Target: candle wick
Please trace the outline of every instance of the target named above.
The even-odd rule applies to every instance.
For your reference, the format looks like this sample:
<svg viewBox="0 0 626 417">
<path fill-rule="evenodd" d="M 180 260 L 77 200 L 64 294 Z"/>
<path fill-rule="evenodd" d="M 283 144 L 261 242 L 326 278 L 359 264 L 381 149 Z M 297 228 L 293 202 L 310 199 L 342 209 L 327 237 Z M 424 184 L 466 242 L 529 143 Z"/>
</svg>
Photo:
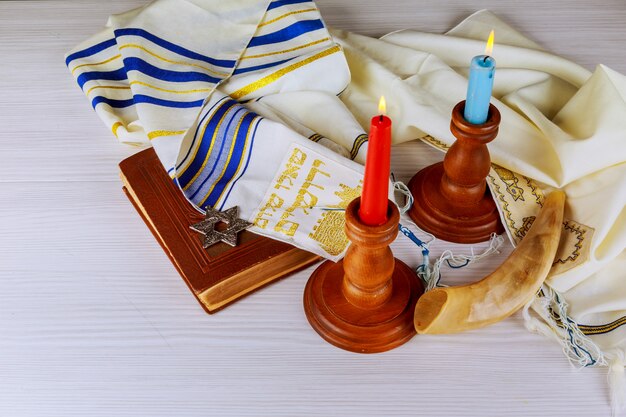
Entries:
<svg viewBox="0 0 626 417">
<path fill-rule="evenodd" d="M 489 56 L 488 55 L 485 55 L 484 59 L 483 57 L 483 63 L 486 63 L 486 59 L 487 60 Z"/>
<path fill-rule="evenodd" d="M 383 122 L 383 115 L 381 115 L 383 114 L 379 115 L 379 121 L 382 122 Z"/>
</svg>

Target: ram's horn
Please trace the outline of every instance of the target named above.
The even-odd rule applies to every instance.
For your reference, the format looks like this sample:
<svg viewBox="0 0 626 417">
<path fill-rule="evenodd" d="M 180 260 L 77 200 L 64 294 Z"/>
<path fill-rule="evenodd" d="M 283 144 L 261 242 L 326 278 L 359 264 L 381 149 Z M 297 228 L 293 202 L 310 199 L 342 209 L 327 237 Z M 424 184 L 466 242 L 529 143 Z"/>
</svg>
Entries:
<svg viewBox="0 0 626 417">
<path fill-rule="evenodd" d="M 462 286 L 437 288 L 426 293 L 418 300 L 415 311 L 414 322 L 417 332 L 421 334 L 435 334 L 454 333 L 483 327 L 508 317 L 532 299 L 539 289 L 549 272 L 557 250 L 562 229 L 565 195 L 562 191 L 554 191 L 546 197 L 543 206 L 529 230 L 521 242 L 498 269 L 478 282 Z"/>
</svg>

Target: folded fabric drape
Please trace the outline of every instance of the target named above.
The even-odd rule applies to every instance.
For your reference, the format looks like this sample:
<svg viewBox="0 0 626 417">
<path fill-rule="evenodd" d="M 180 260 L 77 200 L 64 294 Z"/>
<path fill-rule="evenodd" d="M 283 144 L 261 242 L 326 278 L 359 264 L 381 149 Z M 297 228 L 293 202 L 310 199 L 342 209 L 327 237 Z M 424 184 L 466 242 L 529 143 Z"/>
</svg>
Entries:
<svg viewBox="0 0 626 417">
<path fill-rule="evenodd" d="M 495 28 L 497 69 L 492 100 L 502 115 L 499 136 L 489 146 L 493 164 L 488 180 L 508 235 L 514 245 L 521 240 L 542 204 L 545 193 L 557 187 L 567 193 L 566 217 L 560 247 L 545 287 L 531 305 L 540 320 L 527 315 L 529 328 L 556 336 L 573 362 L 585 366 L 612 363 L 614 372 L 623 372 L 626 343 L 626 115 L 626 77 L 600 64 L 593 73 L 571 62 L 547 52 L 486 10 L 471 16 L 443 36 L 408 30 L 394 32 L 378 40 L 338 30 L 332 34 L 343 47 L 352 75 L 351 83 L 340 97 L 363 125 L 370 115 L 361 103 L 370 101 L 378 94 L 384 94 L 389 101 L 388 111 L 394 122 L 394 142 L 398 143 L 418 138 L 444 151 L 455 141 L 449 129 L 450 111 L 464 97 L 467 86 L 468 65 L 472 56 L 480 54 L 490 30 Z M 622 385 L 621 396 L 614 396 L 616 405 L 626 393 Z"/>
<path fill-rule="evenodd" d="M 313 2 L 302 0 L 193 0 L 158 0 L 142 8 L 111 17 L 105 29 L 70 52 L 65 61 L 100 118 L 123 143 L 153 145 L 165 167 L 195 208 L 240 206 L 242 216 L 255 224 L 253 231 L 287 242 L 334 260 L 341 258 L 348 243 L 343 231 L 342 209 L 361 192 L 362 166 L 367 149 L 366 129 L 380 95 L 386 96 L 396 144 L 418 138 L 443 151 L 455 140 L 449 130 L 451 108 L 465 96 L 469 59 L 482 52 L 488 32 L 495 28 L 497 70 L 492 101 L 503 115 L 498 138 L 489 145 L 493 164 L 488 180 L 508 236 L 514 244 L 521 240 L 542 204 L 545 193 L 557 187 L 567 192 L 566 220 L 558 255 L 546 284 L 531 306 L 537 316 L 528 315 L 529 327 L 551 333 L 563 344 L 572 360 L 586 366 L 610 363 L 615 374 L 624 368 L 626 340 L 626 77 L 604 66 L 599 66 L 592 72 L 546 51 L 487 11 L 474 14 L 443 36 L 406 30 L 377 39 L 340 31 L 329 34 Z"/>
<path fill-rule="evenodd" d="M 359 193 L 363 166 L 351 160 L 363 161 L 367 146 L 366 133 L 336 95 L 349 84 L 350 74 L 341 48 L 330 36 L 314 3 L 302 0 L 240 0 L 227 2 L 211 1 L 158 0 L 144 7 L 111 17 L 105 29 L 70 52 L 66 58 L 66 63 L 98 115 L 122 142 L 134 144 L 151 143 L 168 172 L 192 204 L 201 211 L 207 206 L 223 209 L 238 205 L 241 216 L 255 222 L 251 230 L 336 260 L 344 253 L 348 243 L 342 229 L 343 213 L 328 208 L 343 208 Z"/>
</svg>

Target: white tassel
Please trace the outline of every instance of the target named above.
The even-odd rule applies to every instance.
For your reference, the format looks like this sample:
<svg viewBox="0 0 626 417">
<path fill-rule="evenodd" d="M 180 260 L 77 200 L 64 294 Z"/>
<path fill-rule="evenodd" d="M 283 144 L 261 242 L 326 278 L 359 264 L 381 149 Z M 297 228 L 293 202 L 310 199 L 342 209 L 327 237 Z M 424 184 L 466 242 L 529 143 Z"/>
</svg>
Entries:
<svg viewBox="0 0 626 417">
<path fill-rule="evenodd" d="M 394 191 L 396 191 L 403 195 L 405 200 L 405 204 L 403 206 L 399 206 L 397 202 L 395 202 L 401 214 L 405 214 L 411 207 L 413 205 L 414 199 L 407 185 L 400 181 L 394 181 L 393 184 Z"/>
<path fill-rule="evenodd" d="M 441 275 L 440 273 L 443 263 L 446 262 L 450 268 L 461 268 L 469 265 L 495 253 L 499 253 L 499 251 L 504 242 L 504 238 L 502 236 L 494 234 L 491 235 L 488 247 L 482 253 L 475 255 L 473 247 L 471 249 L 470 247 L 471 255 L 459 254 L 455 254 L 449 250 L 444 251 L 440 257 L 435 262 L 428 272 L 428 276 L 424 278 L 427 283 L 427 287 L 424 291 L 428 291 L 438 286 L 444 286 L 440 283 Z"/>
<path fill-rule="evenodd" d="M 538 295 L 524 307 L 522 313 L 526 328 L 530 331 L 538 333 L 557 341 L 562 347 L 564 353 L 572 365 L 578 368 L 592 366 L 606 366 L 607 362 L 605 356 L 599 347 L 588 337 L 582 333 L 575 321 L 568 316 L 567 311 L 568 306 L 559 293 L 547 285 L 543 285 Z M 531 307 L 541 320 L 532 316 L 529 311 Z"/>
<path fill-rule="evenodd" d="M 416 272 L 425 285 L 425 293 L 436 287 L 445 285 L 440 284 L 442 263 L 446 262 L 450 268 L 462 268 L 493 254 L 498 253 L 504 242 L 504 238 L 494 233 L 491 236 L 488 248 L 478 255 L 474 254 L 474 247 L 471 248 L 471 255 L 455 255 L 452 251 L 448 250 L 444 251 L 440 257 L 430 266 L 429 247 L 431 242 L 435 241 L 435 237 L 431 233 L 423 232 L 430 238 L 425 242 L 415 236 L 409 229 L 404 226 L 400 225 L 400 231 L 404 234 L 421 248 L 423 257 L 422 264 L 417 268 Z M 400 181 L 395 181 L 394 177 L 393 185 L 394 191 L 398 192 L 404 196 L 404 205 L 402 206 L 395 202 L 401 214 L 406 213 L 410 208 L 414 202 L 413 197 L 408 187 Z"/>
<path fill-rule="evenodd" d="M 607 376 L 610 389 L 610 393 L 612 412 L 612 417 L 618 417 L 619 413 L 626 408 L 626 377 L 625 373 L 626 359 L 626 353 L 622 350 L 615 350 L 606 353 L 609 365 L 608 375 Z"/>
<path fill-rule="evenodd" d="M 533 299 L 526 304 L 522 310 L 522 315 L 525 327 L 531 332 L 536 333 L 553 340 L 560 344 L 565 352 L 566 344 L 564 339 L 558 335 L 559 329 L 555 330 L 545 322 L 530 314 L 530 309 L 533 303 L 537 303 L 537 299 Z M 543 308 L 539 314 L 535 305 L 534 310 L 543 319 L 547 314 L 547 307 L 545 310 L 545 314 L 540 314 L 544 312 Z"/>
</svg>

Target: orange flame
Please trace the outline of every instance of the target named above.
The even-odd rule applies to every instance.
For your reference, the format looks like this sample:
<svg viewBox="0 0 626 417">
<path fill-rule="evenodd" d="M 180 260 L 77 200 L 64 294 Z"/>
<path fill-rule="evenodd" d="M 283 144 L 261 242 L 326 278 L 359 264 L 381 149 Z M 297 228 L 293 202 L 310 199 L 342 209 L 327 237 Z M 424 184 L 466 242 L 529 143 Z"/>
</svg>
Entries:
<svg viewBox="0 0 626 417">
<path fill-rule="evenodd" d="M 485 55 L 492 55 L 494 43 L 494 30 L 491 30 L 487 43 L 485 50 Z"/>
<path fill-rule="evenodd" d="M 378 106 L 379 114 L 382 115 L 386 115 L 386 101 L 383 95 L 382 97 L 381 95 Z"/>
</svg>

